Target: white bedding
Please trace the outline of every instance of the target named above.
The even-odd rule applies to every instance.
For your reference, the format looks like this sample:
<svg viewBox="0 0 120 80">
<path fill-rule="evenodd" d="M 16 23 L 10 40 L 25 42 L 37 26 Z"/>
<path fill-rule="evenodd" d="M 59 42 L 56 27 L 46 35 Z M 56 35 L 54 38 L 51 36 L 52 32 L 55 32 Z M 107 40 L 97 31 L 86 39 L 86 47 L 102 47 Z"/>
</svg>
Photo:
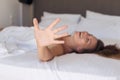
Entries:
<svg viewBox="0 0 120 80">
<path fill-rule="evenodd" d="M 7 57 L 0 59 L 0 79 L 3 80 L 10 80 L 8 79 L 15 80 L 120 80 L 120 70 L 119 72 L 120 62 L 117 60 L 109 59 L 105 58 L 92 54 L 74 54 L 76 53 L 69 54 L 62 56 L 54 58 L 52 61 L 48 62 L 42 62 L 38 61 L 37 56 L 35 51 L 31 51 L 24 54 L 16 55 Z"/>
</svg>

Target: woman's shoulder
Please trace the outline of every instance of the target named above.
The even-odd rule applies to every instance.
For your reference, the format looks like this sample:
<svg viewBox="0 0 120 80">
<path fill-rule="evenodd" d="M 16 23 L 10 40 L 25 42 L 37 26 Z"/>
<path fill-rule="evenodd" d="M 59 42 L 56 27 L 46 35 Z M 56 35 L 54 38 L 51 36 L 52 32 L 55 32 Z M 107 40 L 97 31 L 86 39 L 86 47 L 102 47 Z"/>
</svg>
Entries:
<svg viewBox="0 0 120 80">
<path fill-rule="evenodd" d="M 51 45 L 47 47 L 52 51 L 52 52 L 54 56 L 57 56 L 65 54 L 64 53 L 64 49 L 62 45 L 60 44 L 54 44 L 56 45 Z"/>
</svg>

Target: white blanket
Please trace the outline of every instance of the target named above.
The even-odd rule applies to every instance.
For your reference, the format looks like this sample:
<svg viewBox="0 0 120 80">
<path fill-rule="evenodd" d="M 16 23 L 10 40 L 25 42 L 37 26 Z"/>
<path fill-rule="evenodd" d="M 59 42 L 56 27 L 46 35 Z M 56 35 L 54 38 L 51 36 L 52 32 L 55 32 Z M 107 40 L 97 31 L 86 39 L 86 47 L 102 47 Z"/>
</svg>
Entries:
<svg viewBox="0 0 120 80">
<path fill-rule="evenodd" d="M 15 26 L 11 26 L 7 28 L 6 28 L 0 32 L 0 55 L 3 56 L 1 55 L 5 56 L 5 54 L 11 55 L 9 54 L 13 53 L 11 54 L 18 52 L 24 53 L 25 52 L 31 50 L 37 49 L 36 46 L 35 39 L 34 38 L 33 27 L 21 27 Z"/>
</svg>

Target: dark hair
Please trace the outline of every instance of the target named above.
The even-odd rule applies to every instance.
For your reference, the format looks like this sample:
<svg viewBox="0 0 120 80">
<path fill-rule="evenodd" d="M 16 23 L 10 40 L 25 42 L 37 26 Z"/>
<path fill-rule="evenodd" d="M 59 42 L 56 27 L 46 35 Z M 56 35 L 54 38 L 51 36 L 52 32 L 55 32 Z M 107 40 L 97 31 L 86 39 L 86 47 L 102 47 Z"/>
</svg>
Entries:
<svg viewBox="0 0 120 80">
<path fill-rule="evenodd" d="M 98 40 L 96 48 L 94 51 L 96 54 L 106 57 L 113 58 L 120 59 L 120 48 L 118 48 L 116 44 L 112 45 L 110 45 L 104 46 L 104 43 L 100 40 Z"/>
<path fill-rule="evenodd" d="M 100 40 L 98 38 L 97 44 L 95 49 L 91 50 L 83 50 L 82 53 L 95 53 L 101 56 L 107 57 L 111 58 L 120 59 L 120 48 L 118 48 L 116 44 L 112 45 L 110 45 L 104 46 L 104 43 Z"/>
</svg>

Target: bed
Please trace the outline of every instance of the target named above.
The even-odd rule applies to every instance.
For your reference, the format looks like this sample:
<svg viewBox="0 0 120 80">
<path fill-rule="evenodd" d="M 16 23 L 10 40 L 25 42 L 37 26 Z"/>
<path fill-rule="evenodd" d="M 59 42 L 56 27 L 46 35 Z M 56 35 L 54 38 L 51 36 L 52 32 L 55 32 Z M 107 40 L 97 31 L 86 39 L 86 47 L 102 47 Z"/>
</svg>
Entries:
<svg viewBox="0 0 120 80">
<path fill-rule="evenodd" d="M 0 80 L 120 80 L 120 60 L 118 59 L 108 58 L 104 57 L 94 54 L 87 54 L 89 53 L 82 54 L 78 54 L 74 53 L 68 54 L 62 56 L 56 57 L 52 60 L 48 62 L 42 62 L 38 60 L 36 43 L 34 37 L 34 30 L 33 26 L 29 27 L 9 26 L 1 31 L 0 34 Z M 45 0 L 35 0 L 34 3 L 34 17 L 36 17 L 40 20 L 39 25 L 43 28 L 44 28 L 52 22 L 57 17 L 61 18 L 61 21 L 55 28 L 60 26 L 66 24 L 70 27 L 64 31 L 70 33 L 68 34 L 73 34 L 74 31 L 87 31 L 104 41 L 105 45 L 112 44 L 117 44 L 119 48 L 120 46 L 120 22 L 120 18 L 119 5 L 120 1 L 118 0 L 105 0 L 107 1 L 101 0 L 72 0 L 68 2 L 67 0 L 47 0 L 47 4 Z"/>
</svg>

